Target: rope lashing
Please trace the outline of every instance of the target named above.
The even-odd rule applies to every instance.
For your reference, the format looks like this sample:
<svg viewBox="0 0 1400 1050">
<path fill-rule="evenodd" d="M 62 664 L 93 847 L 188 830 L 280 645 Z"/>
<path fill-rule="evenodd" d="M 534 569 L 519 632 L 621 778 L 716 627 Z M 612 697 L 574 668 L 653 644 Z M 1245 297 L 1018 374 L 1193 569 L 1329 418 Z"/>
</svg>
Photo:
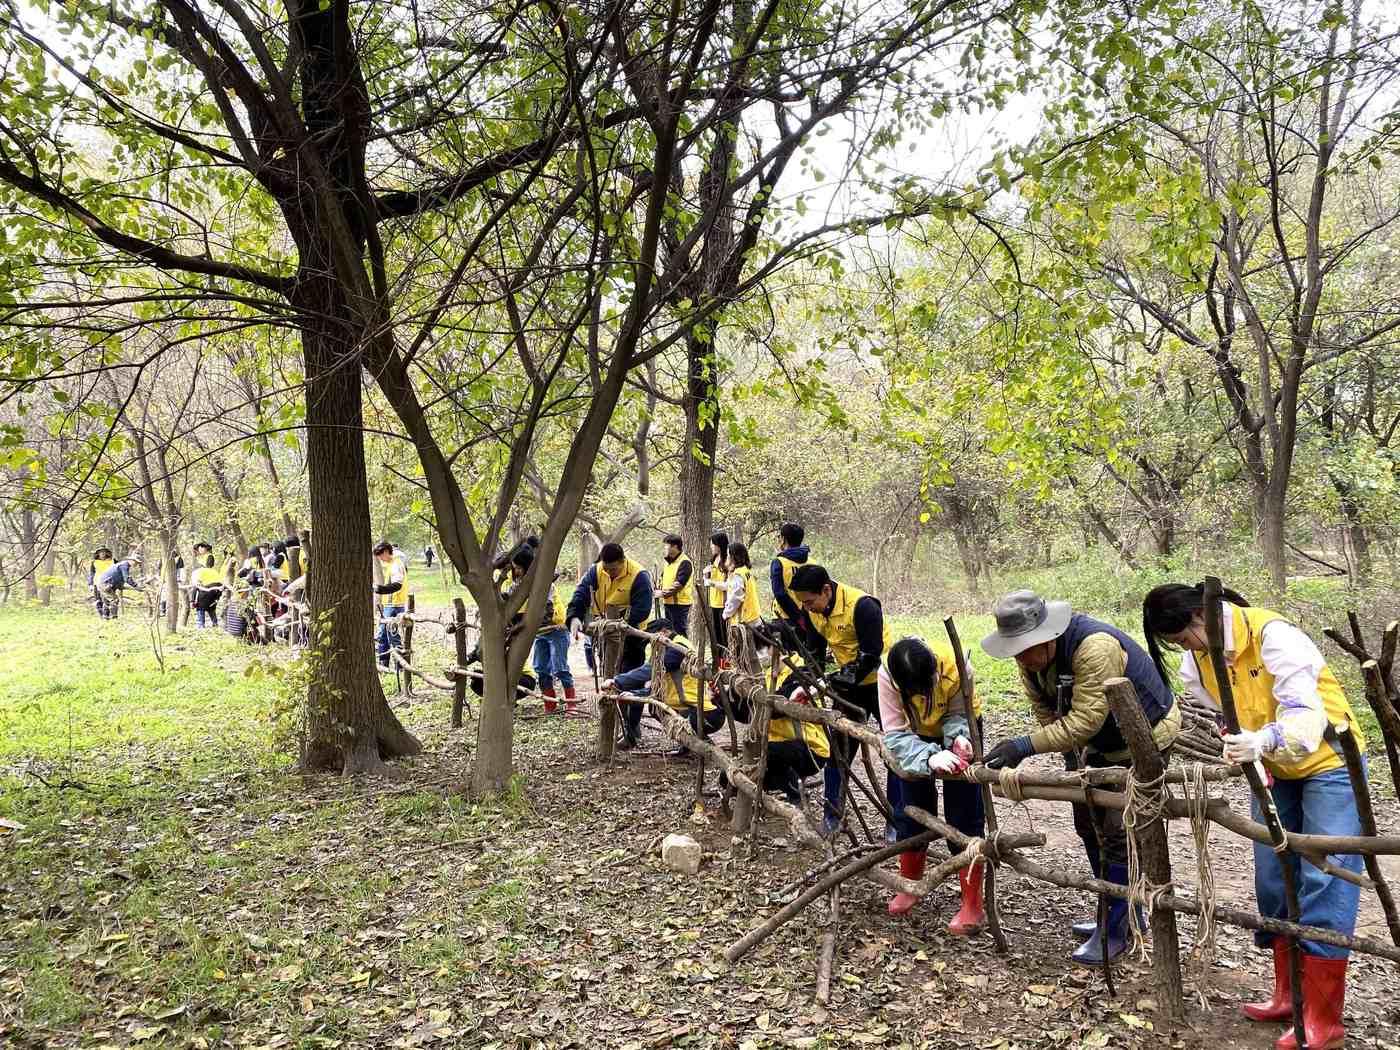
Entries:
<svg viewBox="0 0 1400 1050">
<path fill-rule="evenodd" d="M 1202 1007 L 1206 1006 L 1210 971 L 1216 957 L 1217 939 L 1215 879 L 1209 851 L 1211 824 L 1206 816 L 1210 800 L 1204 774 L 1206 766 L 1201 762 L 1193 762 L 1187 768 L 1188 776 L 1183 785 L 1195 850 L 1198 886 L 1197 895 L 1200 906 L 1200 915 L 1189 956 L 1195 994 Z"/>
<path fill-rule="evenodd" d="M 1171 892 L 1171 884 L 1159 886 L 1151 884 L 1142 870 L 1138 839 L 1138 831 L 1161 819 L 1166 804 L 1165 771 L 1152 781 L 1142 781 L 1137 778 L 1133 769 L 1129 767 L 1125 784 L 1126 805 L 1123 814 L 1123 823 L 1127 838 L 1129 900 L 1131 904 L 1145 906 L 1150 913 L 1164 895 Z M 1129 926 L 1133 935 L 1133 944 L 1140 961 L 1146 961 L 1146 944 L 1143 932 L 1136 921 L 1130 921 Z"/>
</svg>

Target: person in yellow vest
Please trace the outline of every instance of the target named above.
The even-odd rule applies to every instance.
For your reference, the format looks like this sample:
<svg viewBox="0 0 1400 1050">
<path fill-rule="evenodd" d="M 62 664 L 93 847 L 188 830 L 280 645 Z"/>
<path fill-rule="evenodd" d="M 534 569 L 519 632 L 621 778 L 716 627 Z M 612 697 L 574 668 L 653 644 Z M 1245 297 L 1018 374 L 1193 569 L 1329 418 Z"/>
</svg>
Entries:
<svg viewBox="0 0 1400 1050">
<path fill-rule="evenodd" d="M 691 558 L 683 552 L 683 539 L 680 535 L 672 534 L 665 537 L 664 565 L 661 576 L 661 595 L 664 615 L 678 635 L 686 635 L 689 630 L 689 618 L 693 600 L 692 576 L 693 566 Z"/>
<path fill-rule="evenodd" d="M 781 791 L 789 803 L 798 804 L 801 800 L 801 782 L 825 767 L 830 757 L 830 743 L 825 728 L 821 725 L 775 715 L 770 719 L 767 740 L 767 756 L 763 786 L 765 791 Z M 765 683 L 769 692 L 781 695 L 794 703 L 810 704 L 810 696 L 787 663 L 780 661 L 775 671 L 769 649 L 758 648 L 759 664 L 765 668 Z M 789 657 L 799 668 L 803 663 L 800 656 Z M 776 628 L 770 633 L 775 637 L 781 637 L 781 628 Z"/>
<path fill-rule="evenodd" d="M 99 591 L 97 581 L 115 564 L 110 547 L 102 546 L 95 550 L 90 562 L 87 580 L 94 603 L 96 613 L 100 619 L 109 619 L 115 617 L 115 608 L 109 604 Z"/>
<path fill-rule="evenodd" d="M 212 552 L 206 552 L 192 575 L 191 586 L 191 600 L 196 616 L 196 626 L 200 628 L 209 627 L 217 626 L 216 606 L 223 591 L 223 576 L 215 567 L 215 560 Z"/>
<path fill-rule="evenodd" d="M 787 522 L 779 527 L 780 540 L 777 552 L 770 564 L 770 582 L 773 598 L 773 614 L 775 618 L 785 621 L 806 632 L 808 624 L 804 611 L 798 607 L 789 592 L 792 576 L 796 569 L 808 562 L 810 555 L 810 548 L 804 544 L 805 530 L 799 523 Z"/>
<path fill-rule="evenodd" d="M 808 564 L 794 570 L 789 590 L 795 602 L 809 616 L 813 639 L 820 641 L 838 666 L 826 682 L 846 703 L 846 714 L 859 722 L 872 715 L 879 719 L 877 676 L 890 640 L 879 600 L 851 586 L 832 580 L 824 566 Z M 841 806 L 844 784 L 844 770 L 856 748 L 856 741 L 843 736 L 838 738 L 839 756 L 826 766 L 823 830 L 828 835 L 836 833 L 843 815 Z"/>
<path fill-rule="evenodd" d="M 753 576 L 751 562 L 746 546 L 738 542 L 729 544 L 726 563 L 729 573 L 724 584 L 725 600 L 723 614 L 726 626 L 734 624 L 754 625 L 762 622 L 756 582 Z"/>
<path fill-rule="evenodd" d="M 611 541 L 601 548 L 598 561 L 581 578 L 568 605 L 566 616 L 572 639 L 580 636 L 585 616 L 622 618 L 633 627 L 639 627 L 648 621 L 652 606 L 653 587 L 650 576 L 639 564 L 628 558 L 620 544 Z M 618 673 L 636 669 L 645 661 L 646 644 L 643 639 L 629 636 L 623 640 Z M 633 747 L 640 741 L 641 706 L 629 705 L 624 712 L 624 750 Z"/>
<path fill-rule="evenodd" d="M 532 663 L 538 688 L 544 697 L 545 714 L 553 713 L 558 707 L 555 689 L 556 680 L 563 691 L 566 713 L 576 713 L 577 701 L 573 677 L 569 664 L 570 639 L 565 617 L 566 611 L 564 603 L 555 586 L 551 584 L 548 595 L 548 612 L 537 630 L 532 650 Z M 521 581 L 532 566 L 535 556 L 535 548 L 525 547 L 514 553 L 511 566 L 511 585 Z M 526 607 L 522 606 L 519 616 L 523 617 Z"/>
<path fill-rule="evenodd" d="M 945 642 L 929 643 L 907 636 L 891 645 L 877 678 L 883 739 L 904 772 L 920 776 L 931 774 L 950 776 L 964 772 L 972 756 L 968 721 L 962 705 L 960 679 L 954 650 Z M 947 821 L 964 834 L 975 839 L 984 835 L 984 808 L 980 785 L 959 779 L 943 780 L 944 815 Z M 905 780 L 896 776 L 889 784 L 896 834 L 902 839 L 916 835 L 923 827 L 904 815 L 908 806 L 916 806 L 937 815 L 938 792 L 936 779 Z M 982 866 L 976 863 L 960 871 L 961 907 L 947 929 L 954 935 L 967 936 L 985 926 Z M 900 873 L 915 882 L 923 876 L 927 855 L 927 846 L 900 854 Z M 910 912 L 918 898 L 900 892 L 889 901 L 888 910 L 893 916 Z M 982 704 L 971 682 L 973 710 L 980 723 Z"/>
<path fill-rule="evenodd" d="M 1329 725 L 1350 724 L 1364 753 L 1359 726 L 1336 677 L 1311 639 L 1279 613 L 1251 606 L 1237 593 L 1225 590 L 1221 609 L 1225 651 L 1241 732 L 1225 736 L 1225 759 L 1232 763 L 1262 762 L 1270 777 L 1270 792 L 1285 832 L 1353 836 L 1362 834 L 1355 796 L 1340 747 L 1325 738 Z M 1220 691 L 1207 647 L 1203 585 L 1165 584 L 1150 591 L 1143 602 L 1143 627 L 1154 662 L 1164 682 L 1172 681 L 1163 653 L 1164 645 L 1184 650 L 1179 672 L 1185 692 L 1218 708 Z M 1349 950 L 1303 939 L 1302 996 L 1306 1044 L 1315 1050 L 1342 1046 L 1345 1034 L 1342 1018 Z M 1285 853 L 1282 860 L 1292 866 L 1301 908 L 1300 923 L 1352 935 L 1358 915 L 1359 887 Z M 1287 1021 L 1291 1016 L 1291 985 L 1286 942 L 1270 934 L 1255 933 L 1256 945 L 1273 948 L 1274 990 L 1269 1001 L 1242 1005 L 1243 1014 L 1255 1021 Z M 1280 861 L 1270 846 L 1255 844 L 1255 887 L 1260 914 L 1272 918 L 1287 918 Z M 1364 861 L 1357 854 L 1328 857 L 1335 866 L 1360 874 Z M 1275 1043 L 1277 1050 L 1294 1050 L 1296 1043 L 1291 1027 Z M 1264 819 L 1256 801 L 1253 817 Z"/>
<path fill-rule="evenodd" d="M 713 734 L 723 727 L 725 713 L 714 701 L 713 695 L 701 680 L 684 668 L 685 654 L 660 640 L 652 645 L 665 645 L 662 661 L 665 677 L 659 684 L 657 696 L 668 706 L 688 719 L 693 730 L 699 732 L 699 711 L 703 709 L 706 734 Z M 652 664 L 648 661 L 601 683 L 602 688 L 637 697 L 649 695 L 653 676 Z M 686 651 L 691 648 L 685 636 L 674 632 L 668 619 L 659 618 L 650 622 L 645 629 L 663 639 L 678 642 Z M 688 748 L 682 747 L 672 753 L 672 757 L 681 757 L 689 754 Z M 642 710 L 642 704 L 628 704 L 628 710 Z"/>
<path fill-rule="evenodd" d="M 393 670 L 389 655 L 391 648 L 398 649 L 401 645 L 398 628 L 395 619 L 405 611 L 408 591 L 407 569 L 403 559 L 397 556 L 391 543 L 383 539 L 373 547 L 373 554 L 383 567 L 384 582 L 373 586 L 378 599 L 380 620 L 376 642 L 377 665 L 381 672 L 389 672 Z"/>
<path fill-rule="evenodd" d="M 724 618 L 725 592 L 724 586 L 729 574 L 727 564 L 729 540 L 726 532 L 718 531 L 711 535 L 711 560 L 706 570 L 705 589 L 708 595 L 711 634 L 715 642 L 712 653 L 712 667 L 718 667 L 724 649 L 726 633 Z"/>
</svg>

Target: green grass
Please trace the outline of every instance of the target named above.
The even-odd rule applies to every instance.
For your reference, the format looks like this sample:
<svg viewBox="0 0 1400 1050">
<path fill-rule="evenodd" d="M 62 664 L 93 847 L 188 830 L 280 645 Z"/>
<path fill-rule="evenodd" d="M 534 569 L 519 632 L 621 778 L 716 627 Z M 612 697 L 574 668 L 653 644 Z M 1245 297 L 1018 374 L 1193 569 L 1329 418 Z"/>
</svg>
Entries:
<svg viewBox="0 0 1400 1050">
<path fill-rule="evenodd" d="M 0 764 L 25 756 L 54 761 L 83 752 L 182 740 L 203 746 L 215 741 L 220 749 L 245 745 L 257 735 L 257 722 L 268 710 L 268 684 L 245 677 L 245 669 L 260 656 L 218 630 L 188 631 L 165 641 L 163 670 L 145 623 L 135 617 L 103 622 L 84 612 L 0 611 L 0 666 L 6 667 L 4 695 L 0 700 Z"/>
</svg>

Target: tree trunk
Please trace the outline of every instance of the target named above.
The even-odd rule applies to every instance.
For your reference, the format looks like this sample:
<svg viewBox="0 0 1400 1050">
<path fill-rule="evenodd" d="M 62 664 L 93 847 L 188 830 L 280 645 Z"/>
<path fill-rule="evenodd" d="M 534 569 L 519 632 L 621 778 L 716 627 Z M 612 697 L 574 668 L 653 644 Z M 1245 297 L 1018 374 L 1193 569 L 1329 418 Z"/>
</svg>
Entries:
<svg viewBox="0 0 1400 1050">
<path fill-rule="evenodd" d="M 471 795 L 477 798 L 500 793 L 508 787 L 513 771 L 514 696 L 518 673 L 513 679 L 509 677 L 503 618 L 496 602 L 478 606 L 482 668 L 484 677 L 477 737 L 477 749 L 472 770 Z"/>
<path fill-rule="evenodd" d="M 20 509 L 21 569 L 24 573 L 25 598 L 32 600 L 38 600 L 38 590 L 37 579 L 39 570 L 37 552 L 38 541 L 37 528 L 34 511 L 26 506 Z"/>
<path fill-rule="evenodd" d="M 715 357 L 712 344 L 708 339 L 702 340 L 692 333 L 687 342 L 688 379 L 683 404 L 685 431 L 680 468 L 680 517 L 682 534 L 696 572 L 702 572 L 710 559 L 710 537 L 713 532 L 714 467 L 718 441 L 719 409 L 714 380 Z M 692 607 L 692 615 L 708 615 L 708 601 L 698 601 Z M 691 625 L 691 638 L 696 637 L 697 625 Z"/>
<path fill-rule="evenodd" d="M 300 759 L 302 770 L 335 770 L 347 775 L 382 772 L 384 758 L 420 753 L 421 745 L 401 724 L 388 705 L 373 666 L 372 639 L 375 629 L 370 582 L 370 515 L 363 438 L 361 372 L 347 317 L 350 311 L 325 271 L 303 256 L 302 282 L 292 299 L 307 319 L 301 333 L 306 377 L 307 467 L 312 528 L 316 546 L 314 570 L 308 576 L 314 672 L 308 692 L 307 734 Z"/>
<path fill-rule="evenodd" d="M 1361 519 L 1361 508 L 1349 486 L 1344 486 L 1334 479 L 1334 486 L 1338 488 L 1341 509 L 1345 517 L 1344 534 L 1350 547 L 1354 569 L 1353 581 L 1356 586 L 1364 588 L 1371 582 L 1374 564 L 1368 531 Z"/>
<path fill-rule="evenodd" d="M 1280 600 L 1286 591 L 1287 553 L 1285 537 L 1285 509 L 1286 491 L 1283 485 L 1270 484 L 1259 502 L 1259 518 L 1258 525 L 1261 550 L 1269 576 L 1273 597 Z"/>
<path fill-rule="evenodd" d="M 166 530 L 159 530 L 157 539 L 160 545 L 163 570 L 160 591 L 165 603 L 165 628 L 168 635 L 177 633 L 179 625 L 179 614 L 182 595 L 179 585 L 176 563 L 179 556 L 177 535 Z"/>
</svg>

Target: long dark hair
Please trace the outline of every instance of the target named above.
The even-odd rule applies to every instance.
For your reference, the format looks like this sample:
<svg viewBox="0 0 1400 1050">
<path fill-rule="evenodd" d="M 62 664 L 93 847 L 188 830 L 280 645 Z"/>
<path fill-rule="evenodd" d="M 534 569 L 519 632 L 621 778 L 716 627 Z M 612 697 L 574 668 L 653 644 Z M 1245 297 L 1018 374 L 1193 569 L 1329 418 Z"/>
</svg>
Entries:
<svg viewBox="0 0 1400 1050">
<path fill-rule="evenodd" d="M 726 532 L 719 531 L 712 534 L 710 540 L 711 544 L 718 548 L 718 554 L 712 557 L 712 564 L 717 564 L 722 565 L 728 553 L 729 543 L 729 539 Z"/>
<path fill-rule="evenodd" d="M 1171 689 L 1171 680 L 1166 669 L 1163 645 L 1159 640 L 1161 636 L 1179 633 L 1187 627 L 1195 614 L 1204 612 L 1204 583 L 1193 585 L 1170 583 L 1153 588 L 1144 598 L 1142 610 L 1142 626 L 1148 649 L 1159 675 L 1164 683 Z M 1249 607 L 1248 600 L 1230 588 L 1221 587 L 1221 598 L 1239 607 Z"/>
<path fill-rule="evenodd" d="M 931 713 L 938 669 L 936 657 L 930 648 L 918 638 L 906 637 L 894 643 L 889 650 L 887 657 L 887 665 L 890 677 L 900 692 L 900 699 L 913 728 L 918 722 L 912 701 L 915 696 L 925 696 L 925 715 Z"/>
<path fill-rule="evenodd" d="M 736 568 L 743 567 L 751 568 L 752 564 L 746 546 L 741 543 L 736 542 L 728 545 L 727 552 L 729 559 L 733 561 Z"/>
</svg>

